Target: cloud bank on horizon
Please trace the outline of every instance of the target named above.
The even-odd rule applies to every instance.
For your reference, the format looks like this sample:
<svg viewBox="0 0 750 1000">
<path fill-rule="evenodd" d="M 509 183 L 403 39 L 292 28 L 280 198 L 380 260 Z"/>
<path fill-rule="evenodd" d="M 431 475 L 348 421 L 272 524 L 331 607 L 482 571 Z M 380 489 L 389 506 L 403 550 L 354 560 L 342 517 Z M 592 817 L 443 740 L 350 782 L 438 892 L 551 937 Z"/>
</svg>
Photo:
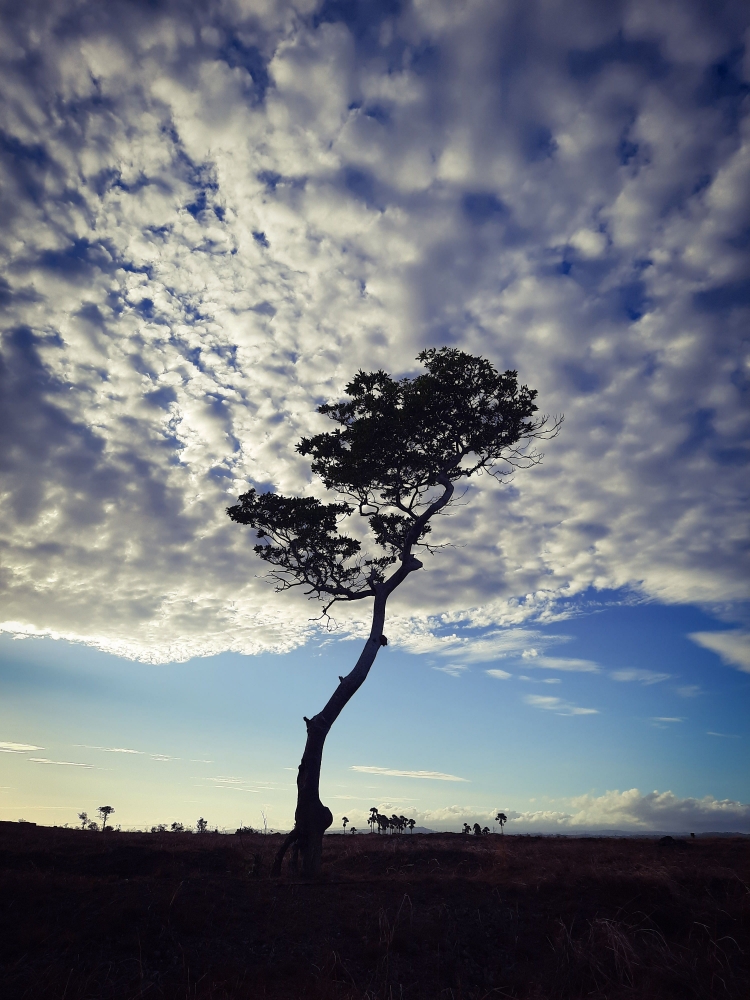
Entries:
<svg viewBox="0 0 750 1000">
<path fill-rule="evenodd" d="M 508 832 L 572 833 L 590 830 L 617 830 L 630 833 L 662 831 L 681 832 L 746 832 L 750 818 L 750 804 L 728 799 L 717 799 L 712 796 L 680 798 L 670 791 L 643 794 L 636 787 L 625 791 L 613 790 L 597 795 L 591 793 L 560 801 L 562 807 L 520 811 L 505 808 Z M 471 810 L 460 805 L 415 814 L 421 823 L 447 829 L 460 829 L 463 822 L 479 820 L 484 823 L 493 821 L 497 810 Z"/>
<path fill-rule="evenodd" d="M 541 465 L 502 490 L 482 479 L 440 533 L 452 546 L 432 558 L 417 586 L 400 591 L 390 638 L 438 651 L 437 626 L 513 626 L 533 644 L 533 621 L 555 620 L 560 602 L 595 588 L 620 588 L 664 602 L 697 602 L 736 619 L 747 596 L 746 527 L 749 380 L 747 235 L 750 230 L 750 65 L 747 7 L 739 2 L 467 2 L 164 2 L 150 5 L 86 0 L 2 6 L 0 156 L 2 357 L 0 367 L 2 629 L 78 639 L 124 655 L 160 661 L 231 650 L 288 650 L 312 634 L 305 598 L 274 597 L 246 533 L 229 523 L 223 508 L 249 485 L 295 493 L 320 490 L 293 444 L 323 424 L 314 407 L 336 396 L 358 368 L 413 374 L 418 350 L 447 343 L 485 356 L 538 389 L 542 410 L 567 418 Z M 471 653 L 458 637 L 442 647 L 457 669 L 507 648 L 498 637 Z M 747 670 L 743 632 L 713 649 Z M 527 666 L 580 670 L 590 668 L 541 656 Z"/>
</svg>

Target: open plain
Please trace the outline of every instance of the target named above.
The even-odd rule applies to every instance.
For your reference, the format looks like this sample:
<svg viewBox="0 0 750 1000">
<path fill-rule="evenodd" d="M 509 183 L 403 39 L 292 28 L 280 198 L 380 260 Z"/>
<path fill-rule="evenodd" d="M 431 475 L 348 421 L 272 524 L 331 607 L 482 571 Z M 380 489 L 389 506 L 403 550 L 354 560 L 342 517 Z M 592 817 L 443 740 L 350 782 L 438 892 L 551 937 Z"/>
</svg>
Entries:
<svg viewBox="0 0 750 1000">
<path fill-rule="evenodd" d="M 395 1000 L 485 1000 L 503 998 L 741 998 L 750 996 L 750 841 L 746 838 L 700 838 L 663 845 L 655 838 L 631 839 L 504 836 L 471 837 L 455 834 L 326 836 L 322 877 L 314 881 L 268 875 L 280 836 L 101 832 L 4 824 L 0 830 L 0 992 L 6 1000 L 134 1000 L 140 998 Z"/>
</svg>

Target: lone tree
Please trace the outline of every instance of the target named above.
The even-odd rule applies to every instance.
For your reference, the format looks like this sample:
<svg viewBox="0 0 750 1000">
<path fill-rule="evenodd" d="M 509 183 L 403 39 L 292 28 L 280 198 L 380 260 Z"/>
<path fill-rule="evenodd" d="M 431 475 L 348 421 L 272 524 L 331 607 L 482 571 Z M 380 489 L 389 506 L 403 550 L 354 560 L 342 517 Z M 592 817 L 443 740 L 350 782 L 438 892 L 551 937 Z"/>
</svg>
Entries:
<svg viewBox="0 0 750 1000">
<path fill-rule="evenodd" d="M 106 825 L 108 817 L 115 812 L 114 807 L 107 805 L 98 807 L 98 812 L 100 817 L 102 821 L 102 832 L 106 831 Z"/>
<path fill-rule="evenodd" d="M 504 833 L 503 829 L 504 825 L 507 821 L 507 816 L 502 812 L 498 812 L 495 818 L 499 824 L 501 829 L 501 834 Z"/>
<path fill-rule="evenodd" d="M 373 599 L 371 632 L 353 670 L 343 678 L 322 711 L 310 719 L 306 717 L 307 739 L 297 778 L 298 793 L 294 827 L 279 850 L 272 871 L 279 875 L 285 851 L 293 845 L 292 865 L 296 868 L 298 854 L 302 855 L 303 874 L 312 875 L 320 869 L 323 835 L 334 819 L 319 798 L 319 781 L 324 741 L 337 716 L 365 680 L 380 648 L 388 643 L 383 632 L 387 600 L 408 576 L 424 566 L 415 551 L 432 552 L 436 549 L 427 542 L 432 520 L 456 501 L 456 483 L 486 471 L 501 481 L 516 468 L 534 465 L 540 457 L 528 448 L 531 439 L 552 436 L 560 425 L 534 416 L 536 391 L 519 385 L 516 371 L 498 372 L 488 360 L 445 347 L 423 351 L 417 357 L 427 371 L 413 378 L 394 379 L 384 371 L 359 372 L 345 388 L 349 399 L 317 407 L 337 425 L 335 430 L 300 440 L 296 451 L 311 458 L 312 471 L 321 478 L 326 488 L 340 495 L 342 502 L 324 503 L 313 497 L 295 498 L 250 490 L 226 511 L 232 520 L 257 530 L 256 553 L 273 567 L 270 575 L 280 591 L 302 586 L 306 594 L 323 602 L 323 617 L 335 603 Z M 363 520 L 368 548 L 357 538 L 339 531 L 340 524 L 355 514 Z"/>
</svg>

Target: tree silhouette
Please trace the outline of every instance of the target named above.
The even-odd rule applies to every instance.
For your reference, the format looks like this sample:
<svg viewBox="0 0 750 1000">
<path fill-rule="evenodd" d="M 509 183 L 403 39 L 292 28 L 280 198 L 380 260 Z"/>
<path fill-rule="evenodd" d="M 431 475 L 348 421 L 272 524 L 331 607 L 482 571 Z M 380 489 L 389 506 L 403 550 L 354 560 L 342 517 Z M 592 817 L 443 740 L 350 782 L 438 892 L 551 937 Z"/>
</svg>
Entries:
<svg viewBox="0 0 750 1000">
<path fill-rule="evenodd" d="M 473 831 L 475 836 L 481 836 L 482 834 L 482 829 L 479 823 L 475 823 L 473 826 Z"/>
<path fill-rule="evenodd" d="M 104 832 L 106 828 L 106 823 L 109 816 L 115 812 L 114 807 L 107 805 L 98 807 L 98 812 L 100 817 L 102 821 L 102 832 Z"/>
<path fill-rule="evenodd" d="M 462 833 L 466 835 L 471 833 L 471 828 L 469 824 L 468 823 L 464 823 Z"/>
<path fill-rule="evenodd" d="M 202 817 L 200 817 L 197 822 L 196 827 L 197 825 L 197 832 L 202 833 L 206 832 L 208 825 L 207 821 Z"/>
<path fill-rule="evenodd" d="M 481 831 L 482 835 L 489 835 L 490 831 L 488 827 L 485 826 Z"/>
<path fill-rule="evenodd" d="M 411 817 L 408 821 L 408 825 L 410 830 L 410 833 L 413 833 L 413 830 L 416 824 L 415 820 Z"/>
<path fill-rule="evenodd" d="M 81 829 L 84 831 L 89 821 L 88 815 L 85 811 L 78 814 L 78 818 L 81 822 Z"/>
<path fill-rule="evenodd" d="M 534 464 L 539 458 L 526 447 L 531 439 L 553 435 L 560 422 L 546 428 L 546 418 L 534 419 L 536 392 L 518 384 L 516 371 L 498 372 L 488 360 L 446 347 L 421 352 L 418 359 L 427 371 L 415 377 L 395 380 L 384 371 L 358 373 L 346 387 L 347 400 L 318 406 L 338 427 L 298 442 L 297 452 L 311 458 L 312 471 L 343 501 L 325 504 L 313 497 L 293 498 L 250 490 L 226 511 L 232 520 L 255 528 L 259 542 L 254 551 L 273 568 L 269 574 L 281 591 L 301 586 L 308 596 L 322 600 L 324 618 L 335 603 L 373 599 L 371 633 L 353 670 L 341 680 L 324 709 L 306 722 L 307 738 L 297 777 L 298 792 L 294 827 L 278 851 L 273 870 L 278 875 L 286 849 L 294 843 L 302 857 L 304 874 L 314 874 L 320 869 L 323 835 L 334 819 L 319 797 L 319 780 L 325 739 L 337 717 L 366 678 L 380 648 L 388 644 L 383 632 L 387 601 L 396 588 L 424 565 L 415 552 L 436 550 L 427 541 L 432 519 L 456 502 L 456 483 L 486 471 L 500 480 L 516 468 Z M 357 513 L 364 521 L 372 551 L 366 552 L 358 538 L 339 532 L 339 523 Z"/>
<path fill-rule="evenodd" d="M 343 828 L 344 828 L 344 832 L 346 831 L 346 827 L 349 822 L 349 821 L 348 817 L 344 816 L 342 820 Z"/>
<path fill-rule="evenodd" d="M 499 824 L 501 828 L 501 834 L 504 833 L 503 829 L 504 825 L 507 821 L 507 816 L 502 812 L 498 812 L 495 818 Z"/>
<path fill-rule="evenodd" d="M 370 807 L 370 816 L 368 820 L 368 825 L 369 823 L 372 832 L 374 832 L 374 828 L 377 821 L 377 817 L 378 811 L 377 807 Z"/>
</svg>

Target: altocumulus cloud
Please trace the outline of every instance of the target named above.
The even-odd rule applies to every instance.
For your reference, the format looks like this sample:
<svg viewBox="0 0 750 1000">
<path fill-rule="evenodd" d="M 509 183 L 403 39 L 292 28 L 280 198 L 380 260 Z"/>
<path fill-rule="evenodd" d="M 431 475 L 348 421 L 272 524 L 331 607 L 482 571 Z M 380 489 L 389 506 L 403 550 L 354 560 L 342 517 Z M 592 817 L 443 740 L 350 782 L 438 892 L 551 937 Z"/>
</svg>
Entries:
<svg viewBox="0 0 750 1000">
<path fill-rule="evenodd" d="M 0 62 L 5 100 L 0 115 L 0 252 L 3 260 L 0 419 L 3 627 L 16 633 L 68 636 L 135 658 L 176 659 L 223 650 L 289 649 L 311 633 L 305 601 L 274 598 L 250 549 L 250 537 L 226 521 L 224 506 L 249 484 L 295 492 L 319 489 L 292 447 L 300 435 L 323 427 L 313 407 L 337 394 L 358 367 L 412 373 L 418 349 L 447 342 L 487 356 L 539 389 L 543 408 L 567 418 L 543 465 L 502 492 L 479 481 L 467 505 L 441 526 L 439 568 L 400 596 L 402 640 L 431 633 L 441 611 L 461 625 L 513 626 L 555 615 L 556 601 L 590 588 L 635 588 L 653 599 L 727 606 L 745 597 L 741 508 L 748 435 L 741 395 L 748 383 L 745 236 L 749 222 L 748 69 L 736 44 L 746 28 L 745 4 L 613 2 L 408 3 L 397 5 L 227 2 L 143 4 L 31 0 L 5 8 Z M 446 653 L 453 664 L 472 661 L 456 641 Z"/>
</svg>

